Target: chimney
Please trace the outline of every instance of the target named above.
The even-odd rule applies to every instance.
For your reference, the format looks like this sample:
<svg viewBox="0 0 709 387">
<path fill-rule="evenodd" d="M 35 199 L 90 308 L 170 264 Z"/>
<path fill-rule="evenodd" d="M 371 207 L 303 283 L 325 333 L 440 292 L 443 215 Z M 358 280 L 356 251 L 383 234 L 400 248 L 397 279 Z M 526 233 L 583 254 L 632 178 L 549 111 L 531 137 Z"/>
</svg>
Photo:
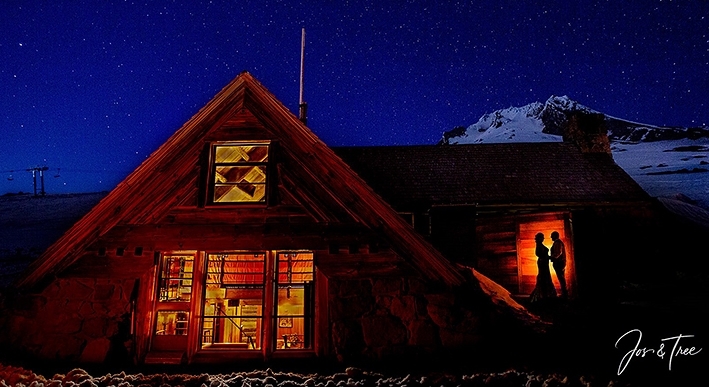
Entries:
<svg viewBox="0 0 709 387">
<path fill-rule="evenodd" d="M 572 143 L 579 147 L 582 153 L 604 153 L 611 154 L 610 143 L 607 134 L 607 129 L 604 115 L 599 113 L 588 113 L 580 111 L 573 111 L 568 114 L 567 124 L 564 129 L 562 138 L 564 142 Z"/>
</svg>

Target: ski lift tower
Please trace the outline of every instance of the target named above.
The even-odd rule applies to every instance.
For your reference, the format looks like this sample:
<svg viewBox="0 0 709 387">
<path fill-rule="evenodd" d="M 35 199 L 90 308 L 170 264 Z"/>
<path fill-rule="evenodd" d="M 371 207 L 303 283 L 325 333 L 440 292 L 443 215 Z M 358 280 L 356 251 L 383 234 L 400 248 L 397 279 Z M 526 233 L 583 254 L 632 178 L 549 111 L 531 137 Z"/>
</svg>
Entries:
<svg viewBox="0 0 709 387">
<path fill-rule="evenodd" d="M 45 193 L 44 178 L 44 171 L 47 171 L 49 168 L 46 166 L 39 166 L 27 169 L 27 171 L 31 171 L 33 177 L 34 197 L 38 196 L 37 189 L 37 180 L 39 175 L 41 187 L 40 195 L 45 197 L 46 191 Z"/>
</svg>

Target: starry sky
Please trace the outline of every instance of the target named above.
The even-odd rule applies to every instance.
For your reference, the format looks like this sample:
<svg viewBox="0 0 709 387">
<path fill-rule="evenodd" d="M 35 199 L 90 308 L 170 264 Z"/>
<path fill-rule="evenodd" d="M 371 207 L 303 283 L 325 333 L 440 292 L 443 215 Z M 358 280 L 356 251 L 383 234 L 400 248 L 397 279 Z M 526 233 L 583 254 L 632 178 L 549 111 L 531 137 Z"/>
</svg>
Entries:
<svg viewBox="0 0 709 387">
<path fill-rule="evenodd" d="M 435 144 L 446 130 L 475 123 L 484 113 L 564 95 L 612 116 L 654 125 L 700 126 L 709 124 L 709 1 L 645 0 L 632 1 L 518 0 L 436 1 L 260 1 L 2 0 L 0 10 L 0 193 L 33 192 L 32 168 L 48 168 L 44 173 L 46 193 L 94 192 L 111 189 L 244 69 L 250 72 L 297 115 L 302 27 L 306 30 L 304 98 L 309 107 L 308 125 L 321 139 L 331 146 L 352 145 Z"/>
</svg>

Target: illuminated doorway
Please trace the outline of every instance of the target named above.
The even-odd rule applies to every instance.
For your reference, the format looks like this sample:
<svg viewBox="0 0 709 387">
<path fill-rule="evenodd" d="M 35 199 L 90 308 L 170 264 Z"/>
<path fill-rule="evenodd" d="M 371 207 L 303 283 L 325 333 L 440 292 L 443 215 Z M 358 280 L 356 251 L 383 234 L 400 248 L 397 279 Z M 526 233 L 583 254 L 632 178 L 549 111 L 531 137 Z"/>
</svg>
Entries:
<svg viewBox="0 0 709 387">
<path fill-rule="evenodd" d="M 518 224 L 517 237 L 517 252 L 519 288 L 519 293 L 523 295 L 529 295 L 535 287 L 538 270 L 535 252 L 535 236 L 538 232 L 545 236 L 543 243 L 546 247 L 551 248 L 552 240 L 550 236 L 553 231 L 557 231 L 561 240 L 564 244 L 566 252 L 566 264 L 565 277 L 569 293 L 571 295 L 575 277 L 572 239 L 568 220 L 564 217 L 551 215 L 530 219 L 520 220 Z M 550 271 L 557 294 L 561 296 L 561 287 L 554 269 L 550 262 Z"/>
<path fill-rule="evenodd" d="M 176 252 L 160 256 L 158 286 L 155 304 L 155 315 L 151 345 L 151 351 L 166 352 L 174 351 L 182 352 L 186 350 L 189 328 L 193 281 L 195 252 Z"/>
</svg>

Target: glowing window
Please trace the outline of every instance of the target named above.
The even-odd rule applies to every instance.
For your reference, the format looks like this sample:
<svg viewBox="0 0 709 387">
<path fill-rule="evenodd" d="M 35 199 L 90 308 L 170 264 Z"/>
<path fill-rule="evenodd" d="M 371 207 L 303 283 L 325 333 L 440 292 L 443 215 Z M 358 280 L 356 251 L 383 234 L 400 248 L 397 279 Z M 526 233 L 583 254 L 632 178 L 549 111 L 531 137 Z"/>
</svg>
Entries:
<svg viewBox="0 0 709 387">
<path fill-rule="evenodd" d="M 257 350 L 261 349 L 263 344 L 263 335 L 262 331 L 264 306 L 266 257 L 265 253 L 220 253 L 207 255 L 207 277 L 204 302 L 204 314 L 202 322 L 202 335 L 201 344 L 202 348 L 229 348 L 234 349 Z"/>
<path fill-rule="evenodd" d="M 201 321 L 201 349 L 260 350 L 265 347 L 277 350 L 313 349 L 314 315 L 314 268 L 312 252 L 279 252 L 275 253 L 251 252 L 207 253 L 207 271 L 203 310 Z M 275 266 L 276 270 L 268 276 L 266 268 Z M 272 327 L 270 337 L 266 337 L 267 327 Z M 275 288 L 275 292 L 266 291 Z"/>
<path fill-rule="evenodd" d="M 309 252 L 286 252 L 278 254 L 276 278 L 277 287 L 276 298 L 276 349 L 281 350 L 307 349 L 312 347 L 312 339 L 314 312 L 314 277 L 313 254 Z"/>
<path fill-rule="evenodd" d="M 188 329 L 188 321 L 189 313 L 182 311 L 157 311 L 157 321 L 155 335 L 176 336 L 183 336 L 187 335 Z"/>
<path fill-rule="evenodd" d="M 213 150 L 213 160 L 211 196 L 212 203 L 265 203 L 266 199 L 267 168 L 269 149 L 269 144 L 226 144 L 224 145 L 214 145 Z"/>
<path fill-rule="evenodd" d="M 189 255 L 164 255 L 162 258 L 162 264 L 160 273 L 158 301 L 165 302 L 183 302 L 190 301 L 191 297 L 193 270 L 193 256 Z"/>
</svg>

